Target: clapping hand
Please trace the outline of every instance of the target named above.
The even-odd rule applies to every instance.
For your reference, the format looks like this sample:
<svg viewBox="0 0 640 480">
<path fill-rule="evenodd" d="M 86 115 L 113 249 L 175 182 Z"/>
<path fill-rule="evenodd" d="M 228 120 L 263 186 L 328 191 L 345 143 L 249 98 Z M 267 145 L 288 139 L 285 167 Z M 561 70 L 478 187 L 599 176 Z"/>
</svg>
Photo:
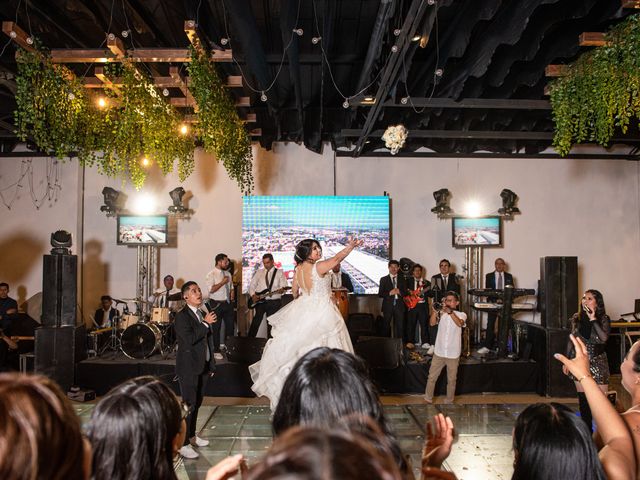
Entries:
<svg viewBox="0 0 640 480">
<path fill-rule="evenodd" d="M 230 479 L 235 475 L 247 469 L 243 454 L 236 454 L 238 455 L 231 456 L 224 459 L 209 469 L 206 476 L 206 480 L 225 480 Z"/>
<path fill-rule="evenodd" d="M 569 359 L 565 356 L 559 353 L 554 354 L 553 356 L 563 364 L 563 370 L 565 373 L 569 372 L 577 379 L 581 379 L 590 376 L 588 351 L 583 341 L 572 334 L 569 337 L 575 348 L 575 358 Z"/>
<path fill-rule="evenodd" d="M 454 434 L 454 426 L 450 417 L 445 417 L 441 412 L 433 417 L 433 426 L 431 422 L 427 422 L 427 437 L 423 448 L 422 457 L 422 467 L 433 467 L 440 468 L 443 462 L 450 454 L 453 442 Z"/>
</svg>

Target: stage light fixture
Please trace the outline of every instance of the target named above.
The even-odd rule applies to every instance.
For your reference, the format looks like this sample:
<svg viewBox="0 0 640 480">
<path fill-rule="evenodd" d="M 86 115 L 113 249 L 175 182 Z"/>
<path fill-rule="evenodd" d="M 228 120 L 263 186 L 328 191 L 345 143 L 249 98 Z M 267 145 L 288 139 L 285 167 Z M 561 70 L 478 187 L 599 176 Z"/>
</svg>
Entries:
<svg viewBox="0 0 640 480">
<path fill-rule="evenodd" d="M 412 273 L 413 267 L 417 264 L 410 259 L 405 257 L 403 257 L 399 259 L 400 269 L 404 276 L 408 278 L 408 277 L 412 276 Z"/>
<path fill-rule="evenodd" d="M 102 194 L 104 198 L 104 204 L 100 208 L 100 212 L 105 212 L 107 216 L 113 216 L 120 212 L 122 208 L 120 204 L 122 199 L 122 193 L 110 187 L 103 187 Z"/>
<path fill-rule="evenodd" d="M 436 206 L 430 210 L 431 212 L 437 214 L 438 218 L 445 218 L 453 214 L 453 210 L 448 205 L 450 194 L 449 189 L 443 188 L 432 193 L 436 202 Z"/>
<path fill-rule="evenodd" d="M 514 192 L 508 189 L 503 189 L 500 194 L 502 201 L 502 207 L 498 211 L 499 214 L 506 217 L 511 217 L 516 214 L 520 214 L 519 208 L 517 208 L 516 203 L 519 197 Z"/>
<path fill-rule="evenodd" d="M 168 193 L 173 203 L 168 209 L 169 212 L 173 214 L 185 214 L 188 210 L 184 205 L 182 200 L 185 193 L 184 187 L 177 187 Z"/>
<path fill-rule="evenodd" d="M 69 249 L 72 245 L 72 237 L 70 232 L 62 230 L 59 230 L 51 234 L 50 241 L 52 247 L 51 254 L 54 255 L 67 255 L 71 253 Z"/>
</svg>

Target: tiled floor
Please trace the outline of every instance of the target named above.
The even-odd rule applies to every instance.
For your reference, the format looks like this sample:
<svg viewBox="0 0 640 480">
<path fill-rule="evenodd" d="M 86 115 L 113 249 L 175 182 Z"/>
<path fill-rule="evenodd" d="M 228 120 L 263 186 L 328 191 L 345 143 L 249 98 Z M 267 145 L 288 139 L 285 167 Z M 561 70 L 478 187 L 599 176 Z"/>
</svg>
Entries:
<svg viewBox="0 0 640 480">
<path fill-rule="evenodd" d="M 455 473 L 460 480 L 507 479 L 511 477 L 513 460 L 511 446 L 511 432 L 517 415 L 525 408 L 526 404 L 479 404 L 430 405 L 420 404 L 390 405 L 385 401 L 385 411 L 397 434 L 402 450 L 411 456 L 414 465 L 420 465 L 420 456 L 424 435 L 426 421 L 438 412 L 443 412 L 452 418 L 458 434 L 452 453 L 444 466 Z M 230 454 L 243 453 L 251 464 L 264 453 L 271 443 L 270 412 L 268 406 L 252 405 L 235 406 L 231 405 L 205 405 L 200 409 L 199 422 L 200 436 L 211 441 L 208 447 L 199 449 L 201 456 L 196 460 L 179 461 L 175 464 L 179 480 L 195 480 L 204 479 L 208 468 Z M 78 404 L 77 411 L 83 422 L 88 420 L 92 405 Z"/>
</svg>

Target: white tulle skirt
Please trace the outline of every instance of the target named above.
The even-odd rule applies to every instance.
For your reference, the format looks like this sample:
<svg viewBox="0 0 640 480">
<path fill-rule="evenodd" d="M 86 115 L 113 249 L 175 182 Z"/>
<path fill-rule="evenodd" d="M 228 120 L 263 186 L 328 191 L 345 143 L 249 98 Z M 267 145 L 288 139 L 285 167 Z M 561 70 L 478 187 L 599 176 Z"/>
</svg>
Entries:
<svg viewBox="0 0 640 480">
<path fill-rule="evenodd" d="M 259 396 L 265 396 L 269 398 L 272 411 L 275 410 L 285 380 L 296 362 L 309 351 L 318 347 L 325 347 L 341 349 L 353 353 L 353 347 L 344 320 L 335 305 L 327 298 L 320 298 L 302 295 L 267 319 L 272 326 L 272 338 L 266 344 L 261 360 L 248 368 L 253 382 L 252 390 Z"/>
</svg>

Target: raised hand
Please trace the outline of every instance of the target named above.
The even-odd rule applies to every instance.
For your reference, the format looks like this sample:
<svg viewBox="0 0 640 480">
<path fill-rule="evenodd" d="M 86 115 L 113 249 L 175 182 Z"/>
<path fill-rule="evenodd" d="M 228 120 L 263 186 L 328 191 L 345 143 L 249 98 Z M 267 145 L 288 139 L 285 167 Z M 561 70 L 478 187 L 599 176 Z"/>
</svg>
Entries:
<svg viewBox="0 0 640 480">
<path fill-rule="evenodd" d="M 227 480 L 246 469 L 245 461 L 242 454 L 236 454 L 238 455 L 231 456 L 224 459 L 209 469 L 206 476 L 206 480 Z"/>
<path fill-rule="evenodd" d="M 352 249 L 356 248 L 360 246 L 364 243 L 363 240 L 359 240 L 356 238 L 351 237 L 348 242 L 347 245 L 348 247 Z"/>
<path fill-rule="evenodd" d="M 554 358 L 560 361 L 563 365 L 563 371 L 568 371 L 578 380 L 590 376 L 589 359 L 587 348 L 581 339 L 576 337 L 572 333 L 569 337 L 574 346 L 576 354 L 574 359 L 569 359 L 565 356 L 559 353 L 554 354 Z"/>
<path fill-rule="evenodd" d="M 443 462 L 450 454 L 453 442 L 454 425 L 450 417 L 445 417 L 441 412 L 433 417 L 433 426 L 431 421 L 427 423 L 427 437 L 423 448 L 422 457 L 422 467 L 435 467 L 440 468 Z"/>
</svg>

